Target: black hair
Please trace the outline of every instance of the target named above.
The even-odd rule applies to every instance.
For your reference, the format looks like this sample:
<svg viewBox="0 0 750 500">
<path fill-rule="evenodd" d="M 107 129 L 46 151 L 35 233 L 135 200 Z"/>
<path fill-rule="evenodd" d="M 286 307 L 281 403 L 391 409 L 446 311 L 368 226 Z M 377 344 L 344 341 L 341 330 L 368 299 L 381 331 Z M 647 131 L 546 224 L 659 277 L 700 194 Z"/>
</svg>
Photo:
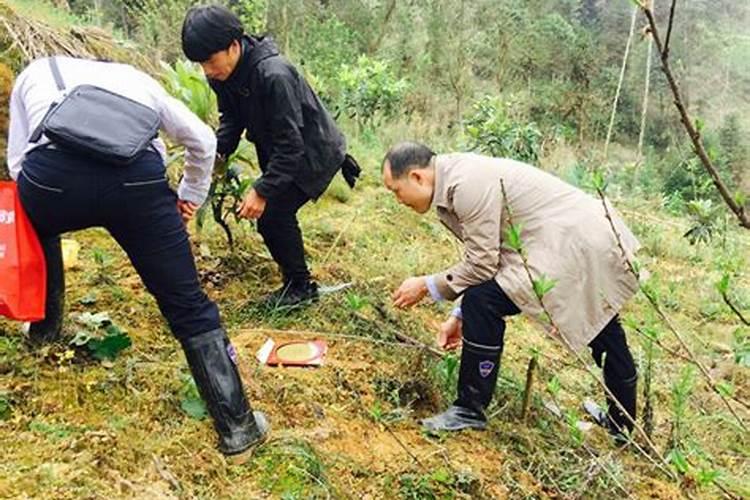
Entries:
<svg viewBox="0 0 750 500">
<path fill-rule="evenodd" d="M 240 39 L 244 33 L 244 29 L 242 23 L 238 17 L 224 6 L 218 5 L 193 6 L 187 13 L 183 22 L 181 38 L 183 51 L 188 59 L 195 62 L 203 62 L 209 60 L 214 53 L 227 50 L 234 41 Z"/>
<path fill-rule="evenodd" d="M 436 154 L 427 146 L 420 143 L 407 141 L 399 143 L 390 148 L 383 161 L 383 168 L 387 160 L 390 166 L 391 177 L 395 179 L 400 178 L 415 168 L 422 168 L 427 167 L 432 159 Z"/>
</svg>

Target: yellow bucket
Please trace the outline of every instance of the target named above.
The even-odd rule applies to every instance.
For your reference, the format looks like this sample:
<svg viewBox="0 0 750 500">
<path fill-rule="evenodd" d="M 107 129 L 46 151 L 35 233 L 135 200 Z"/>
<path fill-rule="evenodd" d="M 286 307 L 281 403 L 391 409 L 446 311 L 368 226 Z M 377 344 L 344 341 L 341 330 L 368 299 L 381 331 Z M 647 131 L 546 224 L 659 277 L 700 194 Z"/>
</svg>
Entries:
<svg viewBox="0 0 750 500">
<path fill-rule="evenodd" d="M 77 241 L 70 239 L 63 239 L 61 240 L 64 269 L 70 269 L 76 267 L 78 264 L 78 254 L 80 249 L 80 245 Z"/>
</svg>

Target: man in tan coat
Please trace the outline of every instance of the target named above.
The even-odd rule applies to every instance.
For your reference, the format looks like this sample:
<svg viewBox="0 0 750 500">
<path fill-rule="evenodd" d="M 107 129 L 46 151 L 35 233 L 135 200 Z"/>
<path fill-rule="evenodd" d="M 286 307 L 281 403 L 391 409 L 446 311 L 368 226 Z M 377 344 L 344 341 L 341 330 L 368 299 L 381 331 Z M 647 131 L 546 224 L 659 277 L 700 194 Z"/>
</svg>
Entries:
<svg viewBox="0 0 750 500">
<path fill-rule="evenodd" d="M 606 386 L 620 403 L 619 407 L 608 395 L 608 414 L 598 413 L 598 422 L 619 437 L 632 430 L 636 406 L 636 370 L 617 313 L 638 288 L 637 278 L 629 271 L 626 258 L 631 259 L 640 245 L 612 208 L 607 206 L 620 240 L 615 236 L 601 201 L 535 167 L 508 159 L 499 159 L 466 153 L 437 155 L 420 143 L 401 143 L 390 149 L 383 163 L 383 181 L 401 203 L 422 214 L 434 208 L 442 223 L 464 244 L 464 260 L 434 275 L 407 278 L 393 294 L 394 306 L 408 309 L 429 294 L 435 301 L 461 299 L 461 304 L 441 327 L 437 340 L 443 349 L 453 349 L 463 344 L 456 402 L 446 411 L 422 422 L 425 427 L 435 430 L 455 430 L 486 427 L 484 412 L 494 393 L 503 345 L 505 317 L 524 312 L 570 349 L 577 352 L 588 346 L 597 364 L 603 368 Z M 518 251 L 521 246 L 527 263 Z"/>
</svg>

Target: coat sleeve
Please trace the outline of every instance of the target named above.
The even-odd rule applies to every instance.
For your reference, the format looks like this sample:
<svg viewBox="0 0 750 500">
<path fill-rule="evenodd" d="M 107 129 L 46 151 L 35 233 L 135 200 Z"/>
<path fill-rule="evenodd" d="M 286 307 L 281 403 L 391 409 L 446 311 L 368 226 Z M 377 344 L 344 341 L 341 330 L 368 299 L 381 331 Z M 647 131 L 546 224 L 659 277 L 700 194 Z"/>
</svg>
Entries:
<svg viewBox="0 0 750 500">
<path fill-rule="evenodd" d="M 464 252 L 462 261 L 446 270 L 434 275 L 434 282 L 440 295 L 447 300 L 452 300 L 459 296 L 468 287 L 480 284 L 493 278 L 498 273 L 500 262 L 500 233 L 503 204 L 502 193 L 499 183 L 488 183 L 479 179 L 467 179 L 456 185 L 453 194 L 453 210 L 459 220 L 463 232 Z"/>
<path fill-rule="evenodd" d="M 288 189 L 304 162 L 304 142 L 302 134 L 303 118 L 298 83 L 293 73 L 269 74 L 268 89 L 268 102 L 272 103 L 273 109 L 269 122 L 271 142 L 270 156 L 264 173 L 255 183 L 253 187 L 260 195 L 267 199 L 272 198 Z"/>
<path fill-rule="evenodd" d="M 205 202 L 209 191 L 216 152 L 216 140 L 212 130 L 193 113 L 182 102 L 167 94 L 165 90 L 157 83 L 149 78 L 157 100 L 158 111 L 161 121 L 161 128 L 170 139 L 185 147 L 185 160 L 183 177 L 178 188 L 178 195 L 180 199 L 201 205 Z"/>
<path fill-rule="evenodd" d="M 217 148 L 217 153 L 225 157 L 231 155 L 237 148 L 243 131 L 245 127 L 241 122 L 237 110 L 232 109 L 231 104 L 226 97 L 214 87 L 217 96 L 217 100 L 220 117 L 219 125 L 216 132 Z"/>
<path fill-rule="evenodd" d="M 24 156 L 24 151 L 27 146 L 29 137 L 31 133 L 30 126 L 26 110 L 21 96 L 22 92 L 21 90 L 26 81 L 26 73 L 22 73 L 17 79 L 14 86 L 10 97 L 9 110 L 9 117 L 10 119 L 7 146 L 7 163 L 10 175 L 12 179 L 17 180 L 21 167 Z"/>
</svg>

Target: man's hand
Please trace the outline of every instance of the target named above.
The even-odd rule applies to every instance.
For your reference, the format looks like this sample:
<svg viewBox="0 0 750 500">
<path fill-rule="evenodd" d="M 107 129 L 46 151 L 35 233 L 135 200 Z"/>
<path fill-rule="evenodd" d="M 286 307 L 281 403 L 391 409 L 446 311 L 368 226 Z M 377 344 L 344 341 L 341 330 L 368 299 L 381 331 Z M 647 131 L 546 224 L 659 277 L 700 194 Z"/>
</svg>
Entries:
<svg viewBox="0 0 750 500">
<path fill-rule="evenodd" d="M 439 347 L 445 350 L 453 350 L 462 344 L 462 320 L 456 317 L 451 315 L 450 318 L 441 324 L 439 331 L 436 337 L 436 341 Z"/>
<path fill-rule="evenodd" d="M 178 212 L 179 212 L 184 222 L 187 223 L 195 214 L 199 206 L 191 202 L 183 200 L 178 200 L 177 203 Z"/>
<path fill-rule="evenodd" d="M 393 302 L 394 306 L 404 309 L 413 306 L 422 300 L 428 292 L 428 290 L 425 277 L 412 277 L 405 280 L 400 286 L 392 295 Z"/>
<path fill-rule="evenodd" d="M 264 211 L 266 204 L 266 199 L 259 195 L 254 188 L 251 188 L 243 201 L 237 212 L 240 217 L 248 219 L 256 219 L 260 218 Z"/>
</svg>

